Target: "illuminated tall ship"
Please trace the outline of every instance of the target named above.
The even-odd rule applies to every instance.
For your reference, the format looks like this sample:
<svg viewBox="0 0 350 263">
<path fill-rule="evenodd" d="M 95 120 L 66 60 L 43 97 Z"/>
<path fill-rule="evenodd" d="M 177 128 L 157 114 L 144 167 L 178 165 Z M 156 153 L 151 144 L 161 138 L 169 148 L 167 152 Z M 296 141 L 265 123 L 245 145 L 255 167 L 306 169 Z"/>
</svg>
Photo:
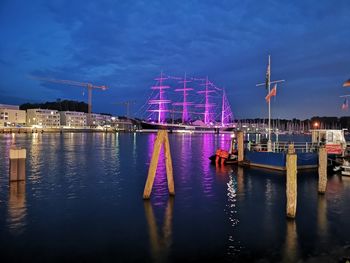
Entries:
<svg viewBox="0 0 350 263">
<path fill-rule="evenodd" d="M 151 97 L 147 100 L 147 109 L 143 111 L 148 113 L 146 120 L 141 123 L 142 129 L 160 129 L 196 131 L 208 131 L 217 132 L 225 130 L 233 130 L 235 127 L 233 114 L 224 89 L 217 88 L 208 78 L 188 78 L 186 74 L 182 77 L 167 76 L 161 72 L 160 76 L 155 78 L 156 84 L 151 87 L 152 93 Z M 164 83 L 171 82 L 176 82 L 175 86 L 182 85 L 173 89 L 172 87 Z"/>
</svg>

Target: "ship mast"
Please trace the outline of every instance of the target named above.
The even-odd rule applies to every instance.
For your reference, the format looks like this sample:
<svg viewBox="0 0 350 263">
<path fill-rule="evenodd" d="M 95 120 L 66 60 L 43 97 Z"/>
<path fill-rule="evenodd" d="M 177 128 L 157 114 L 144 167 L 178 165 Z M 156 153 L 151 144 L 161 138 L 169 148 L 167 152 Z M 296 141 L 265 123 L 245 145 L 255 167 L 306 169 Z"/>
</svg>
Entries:
<svg viewBox="0 0 350 263">
<path fill-rule="evenodd" d="M 222 104 L 221 124 L 223 127 L 225 124 L 225 89 L 223 89 Z"/>
<path fill-rule="evenodd" d="M 265 85 L 267 89 L 268 94 L 270 94 L 271 90 L 271 84 L 282 82 L 286 81 L 284 80 L 271 81 L 271 59 L 269 54 L 268 59 L 268 64 L 266 76 L 266 81 L 267 82 L 258 84 L 255 86 L 260 86 Z M 268 143 L 267 147 L 269 152 L 273 151 L 272 150 L 271 133 L 271 99 L 269 99 L 268 102 Z"/>
<path fill-rule="evenodd" d="M 159 94 L 158 99 L 153 99 L 149 100 L 149 104 L 154 105 L 158 105 L 158 109 L 150 110 L 150 111 L 154 112 L 158 112 L 158 123 L 164 123 L 165 121 L 165 113 L 170 110 L 167 110 L 166 108 L 166 104 L 170 103 L 172 101 L 165 99 L 164 93 L 166 92 L 163 90 L 171 88 L 169 86 L 163 85 L 163 81 L 169 78 L 163 76 L 163 72 L 161 72 L 160 77 L 155 78 L 155 80 L 160 84 L 157 86 L 152 86 L 151 89 L 154 90 L 159 90 Z"/>
<path fill-rule="evenodd" d="M 209 87 L 209 85 L 213 84 L 208 80 L 208 77 L 206 77 L 205 82 L 204 84 L 200 84 L 205 86 L 205 90 L 198 91 L 197 93 L 200 94 L 204 93 L 205 95 L 204 113 L 204 122 L 206 125 L 210 124 L 211 119 L 210 116 L 210 108 L 216 105 L 214 104 L 209 102 L 209 94 L 216 91 L 212 90 L 210 90 Z M 202 104 L 197 105 L 200 106 L 202 106 Z"/>
<path fill-rule="evenodd" d="M 179 82 L 179 83 L 183 83 L 183 88 L 179 88 L 174 90 L 177 92 L 183 92 L 183 102 L 172 103 L 174 104 L 172 105 L 182 106 L 182 122 L 183 124 L 188 122 L 189 121 L 188 106 L 192 105 L 193 103 L 187 101 L 188 91 L 193 90 L 193 88 L 188 88 L 187 85 L 188 82 L 191 82 L 191 80 L 187 80 L 186 76 L 186 72 L 184 78 L 184 79 L 180 81 Z"/>
<path fill-rule="evenodd" d="M 223 126 L 223 127 L 231 121 L 232 123 L 233 119 L 233 114 L 229 103 L 226 96 L 226 92 L 224 88 L 223 90 L 222 103 L 221 121 L 221 126 Z"/>
</svg>

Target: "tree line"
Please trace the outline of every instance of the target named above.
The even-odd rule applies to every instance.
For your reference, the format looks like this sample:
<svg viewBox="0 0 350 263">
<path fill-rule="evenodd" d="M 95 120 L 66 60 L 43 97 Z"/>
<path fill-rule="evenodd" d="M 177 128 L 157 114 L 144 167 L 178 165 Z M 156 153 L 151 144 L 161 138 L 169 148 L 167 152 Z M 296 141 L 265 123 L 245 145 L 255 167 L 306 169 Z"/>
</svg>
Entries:
<svg viewBox="0 0 350 263">
<path fill-rule="evenodd" d="M 56 110 L 61 111 L 70 111 L 83 112 L 87 113 L 88 111 L 88 104 L 84 102 L 75 101 L 69 100 L 58 100 L 54 102 L 36 103 L 27 103 L 20 105 L 20 110 L 35 109 L 39 108 L 42 109 Z"/>
</svg>

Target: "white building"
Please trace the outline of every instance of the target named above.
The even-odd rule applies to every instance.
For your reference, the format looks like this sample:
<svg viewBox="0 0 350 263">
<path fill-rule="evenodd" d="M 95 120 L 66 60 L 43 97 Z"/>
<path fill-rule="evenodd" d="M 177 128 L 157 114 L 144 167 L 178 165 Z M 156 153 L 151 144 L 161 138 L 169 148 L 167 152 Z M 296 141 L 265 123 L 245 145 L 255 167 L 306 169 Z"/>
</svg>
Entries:
<svg viewBox="0 0 350 263">
<path fill-rule="evenodd" d="M 87 117 L 85 113 L 83 112 L 64 111 L 60 111 L 60 124 L 63 126 L 73 127 L 78 127 L 80 128 L 86 126 L 87 122 Z"/>
<path fill-rule="evenodd" d="M 28 109 L 27 112 L 27 126 L 32 126 L 34 125 L 42 127 L 51 127 L 53 128 L 60 127 L 60 115 L 58 111 L 57 110 L 39 109 Z"/>
<path fill-rule="evenodd" d="M 92 113 L 91 116 L 91 122 L 93 126 L 101 126 L 110 125 L 112 116 L 108 115 Z"/>
<path fill-rule="evenodd" d="M 26 122 L 26 112 L 23 110 L 19 110 L 19 106 L 14 105 L 10 105 L 0 104 L 0 126 L 25 126 Z"/>
</svg>

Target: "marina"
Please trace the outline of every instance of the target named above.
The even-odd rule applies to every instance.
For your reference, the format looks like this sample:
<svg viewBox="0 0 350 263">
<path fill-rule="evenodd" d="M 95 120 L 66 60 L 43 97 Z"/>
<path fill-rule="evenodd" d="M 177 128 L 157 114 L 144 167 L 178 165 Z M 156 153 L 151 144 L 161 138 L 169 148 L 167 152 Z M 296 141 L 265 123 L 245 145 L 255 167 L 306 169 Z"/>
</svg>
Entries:
<svg viewBox="0 0 350 263">
<path fill-rule="evenodd" d="M 349 45 L 347 38 L 350 34 L 350 0 L 339 0 L 335 3 L 325 0 L 266 1 L 136 1 L 88 0 L 63 1 L 51 0 L 25 1 L 11 0 L 0 4 L 0 160 L 0 262 L 19 263 L 113 262 L 128 263 L 264 262 L 279 263 L 350 263 L 350 126 L 349 103 L 350 96 Z"/>
<path fill-rule="evenodd" d="M 0 134 L 0 145 L 1 149 L 9 149 L 13 142 L 27 149 L 26 175 L 27 179 L 25 184 L 8 185 L 8 150 L 0 158 L 0 225 L 0 239 L 3 261 L 25 262 L 28 257 L 37 262 L 60 262 L 68 260 L 105 261 L 115 258 L 123 262 L 152 262 L 160 260 L 169 262 L 206 260 L 242 262 L 264 260 L 271 262 L 312 260 L 332 262 L 348 256 L 348 237 L 350 233 L 348 225 L 350 194 L 350 177 L 329 173 L 326 196 L 317 196 L 317 172 L 298 172 L 298 205 L 296 221 L 288 221 L 285 217 L 285 176 L 278 172 L 234 166 L 215 167 L 208 162 L 208 158 L 217 147 L 228 147 L 231 139 L 229 134 L 169 134 L 173 163 L 176 196 L 170 199 L 168 195 L 164 157 L 161 153 L 151 201 L 142 201 L 142 195 L 156 134 L 152 133 L 83 133 L 45 134 Z M 281 139 L 288 141 L 302 139 L 294 136 Z M 22 253 L 12 253 L 16 250 Z"/>
</svg>

